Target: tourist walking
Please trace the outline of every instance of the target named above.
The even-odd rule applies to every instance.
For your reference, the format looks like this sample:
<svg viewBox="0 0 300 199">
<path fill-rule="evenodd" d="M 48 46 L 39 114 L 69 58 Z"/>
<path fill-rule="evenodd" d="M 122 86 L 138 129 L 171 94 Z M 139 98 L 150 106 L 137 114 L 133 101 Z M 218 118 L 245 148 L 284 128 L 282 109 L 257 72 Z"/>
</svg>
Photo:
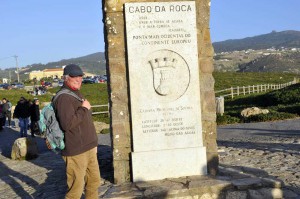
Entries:
<svg viewBox="0 0 300 199">
<path fill-rule="evenodd" d="M 4 122 L 4 126 L 6 122 L 6 117 L 8 121 L 8 127 L 11 127 L 11 113 L 12 105 L 10 101 L 5 98 L 2 99 L 3 106 Z"/>
<path fill-rule="evenodd" d="M 91 110 L 91 106 L 88 100 L 79 101 L 79 100 L 72 96 L 67 94 L 61 94 L 54 103 L 55 110 L 58 117 L 60 125 L 65 134 L 65 149 L 62 150 L 62 156 L 65 162 L 66 168 L 68 190 L 65 198 L 80 199 L 84 190 L 85 190 L 85 197 L 89 199 L 94 199 L 98 198 L 98 188 L 100 185 L 100 174 L 97 156 L 97 150 L 98 140 L 92 118 Z M 69 64 L 64 69 L 63 77 L 64 79 L 64 84 L 61 89 L 67 89 L 83 99 L 82 95 L 79 91 L 82 84 L 82 77 L 84 74 L 79 66 L 73 64 Z"/>
<path fill-rule="evenodd" d="M 29 110 L 30 114 L 30 118 L 31 124 L 30 122 L 31 136 L 34 137 L 36 136 L 34 135 L 39 133 L 39 129 L 38 122 L 40 118 L 39 101 L 39 99 L 35 98 L 33 101 L 32 106 L 31 104 Z"/>
<path fill-rule="evenodd" d="M 27 137 L 27 131 L 29 119 L 28 119 L 30 114 L 29 113 L 29 104 L 27 100 L 23 97 L 21 97 L 16 106 L 13 114 L 13 118 L 17 118 L 19 119 L 20 135 L 22 137 Z"/>
</svg>

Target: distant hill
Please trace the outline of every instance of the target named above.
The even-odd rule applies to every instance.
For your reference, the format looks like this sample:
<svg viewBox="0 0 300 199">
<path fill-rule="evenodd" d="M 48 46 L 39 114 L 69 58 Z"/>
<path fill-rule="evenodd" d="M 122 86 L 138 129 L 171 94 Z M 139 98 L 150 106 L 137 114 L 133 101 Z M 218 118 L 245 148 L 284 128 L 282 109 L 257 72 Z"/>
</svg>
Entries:
<svg viewBox="0 0 300 199">
<path fill-rule="evenodd" d="M 103 52 L 97 52 L 99 53 L 95 53 L 77 58 L 65 59 L 58 61 L 54 62 L 50 62 L 44 65 L 40 64 L 32 64 L 30 68 L 27 69 L 31 71 L 34 70 L 42 70 L 46 68 L 59 68 L 65 65 L 72 63 L 81 66 L 84 71 L 97 74 L 105 74 L 106 66 L 105 57 Z"/>
<path fill-rule="evenodd" d="M 300 72 L 300 53 L 298 52 L 281 52 L 274 54 L 270 54 L 266 56 L 262 56 L 258 58 L 253 60 L 250 62 L 239 65 L 239 72 L 284 72 L 295 73 L 299 74 Z"/>
<path fill-rule="evenodd" d="M 87 72 L 100 75 L 105 74 L 106 74 L 106 65 L 105 56 L 103 52 L 99 52 L 76 58 L 65 59 L 58 61 L 54 62 L 50 62 L 46 64 L 36 63 L 26 67 L 20 68 L 20 80 L 28 79 L 28 73 L 35 70 L 42 70 L 52 68 L 60 68 L 65 65 L 72 63 L 81 66 L 84 71 Z M 0 78 L 7 78 L 11 77 L 12 82 L 16 80 L 17 76 L 15 72 L 17 68 L 8 68 L 10 69 L 0 70 Z"/>
<path fill-rule="evenodd" d="M 256 50 L 272 48 L 280 49 L 281 47 L 288 48 L 300 48 L 300 31 L 288 30 L 289 31 L 284 31 L 280 32 L 272 31 L 271 33 L 267 34 L 260 35 L 252 37 L 248 37 L 243 39 L 234 39 L 218 42 L 214 42 L 213 45 L 215 53 L 226 52 L 236 51 L 240 51 L 250 49 Z"/>
</svg>

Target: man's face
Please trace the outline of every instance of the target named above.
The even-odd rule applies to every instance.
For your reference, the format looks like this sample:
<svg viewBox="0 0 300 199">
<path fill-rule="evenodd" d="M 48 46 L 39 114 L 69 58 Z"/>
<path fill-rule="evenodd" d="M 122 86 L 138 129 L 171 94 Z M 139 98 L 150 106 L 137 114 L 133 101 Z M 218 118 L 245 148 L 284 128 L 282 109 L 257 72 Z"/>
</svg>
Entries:
<svg viewBox="0 0 300 199">
<path fill-rule="evenodd" d="M 69 76 L 66 80 L 66 83 L 72 88 L 78 90 L 80 90 L 82 83 L 82 76 L 73 77 Z"/>
<path fill-rule="evenodd" d="M 6 103 L 6 100 L 3 99 L 2 102 L 5 103 Z"/>
</svg>

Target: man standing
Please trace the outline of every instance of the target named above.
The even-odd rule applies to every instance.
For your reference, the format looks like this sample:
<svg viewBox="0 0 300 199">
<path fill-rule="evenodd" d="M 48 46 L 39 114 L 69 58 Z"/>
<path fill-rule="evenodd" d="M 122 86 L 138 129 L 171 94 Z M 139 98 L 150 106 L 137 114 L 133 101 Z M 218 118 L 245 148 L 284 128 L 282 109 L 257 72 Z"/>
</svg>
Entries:
<svg viewBox="0 0 300 199">
<path fill-rule="evenodd" d="M 22 137 L 27 137 L 27 131 L 29 120 L 29 114 L 30 116 L 29 109 L 29 104 L 27 100 L 24 97 L 20 97 L 20 99 L 16 106 L 14 111 L 13 118 L 17 118 L 19 119 L 20 135 Z"/>
<path fill-rule="evenodd" d="M 4 123 L 5 126 L 6 118 L 7 116 L 8 122 L 8 126 L 11 127 L 11 111 L 12 105 L 10 101 L 5 98 L 2 99 L 3 105 L 3 112 L 5 116 Z"/>
<path fill-rule="evenodd" d="M 66 168 L 68 191 L 66 195 L 66 198 L 74 199 L 81 198 L 83 192 L 85 189 L 85 197 L 89 199 L 94 199 L 98 198 L 98 188 L 100 185 L 100 174 L 97 156 L 97 150 L 98 140 L 92 118 L 90 102 L 86 100 L 82 101 L 82 102 L 70 95 L 66 94 L 62 94 L 55 101 L 54 107 L 61 127 L 65 135 L 65 148 L 62 152 L 62 156 L 65 162 Z M 62 89 L 67 89 L 74 93 L 83 99 L 82 95 L 79 91 L 81 87 L 83 73 L 80 67 L 74 64 L 69 64 L 64 69 L 64 84 Z"/>
</svg>

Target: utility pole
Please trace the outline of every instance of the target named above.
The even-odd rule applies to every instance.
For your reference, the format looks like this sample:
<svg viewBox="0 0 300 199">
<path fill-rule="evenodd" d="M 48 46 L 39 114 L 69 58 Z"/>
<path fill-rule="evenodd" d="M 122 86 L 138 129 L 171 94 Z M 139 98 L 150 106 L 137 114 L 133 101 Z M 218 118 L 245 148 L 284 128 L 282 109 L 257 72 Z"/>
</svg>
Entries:
<svg viewBox="0 0 300 199">
<path fill-rule="evenodd" d="M 14 57 L 15 58 L 16 62 L 16 66 L 17 80 L 19 84 L 19 74 L 18 63 L 18 59 L 17 61 L 18 56 L 16 55 L 12 57 Z"/>
<path fill-rule="evenodd" d="M 11 84 L 11 71 L 9 69 L 9 84 Z"/>
</svg>

